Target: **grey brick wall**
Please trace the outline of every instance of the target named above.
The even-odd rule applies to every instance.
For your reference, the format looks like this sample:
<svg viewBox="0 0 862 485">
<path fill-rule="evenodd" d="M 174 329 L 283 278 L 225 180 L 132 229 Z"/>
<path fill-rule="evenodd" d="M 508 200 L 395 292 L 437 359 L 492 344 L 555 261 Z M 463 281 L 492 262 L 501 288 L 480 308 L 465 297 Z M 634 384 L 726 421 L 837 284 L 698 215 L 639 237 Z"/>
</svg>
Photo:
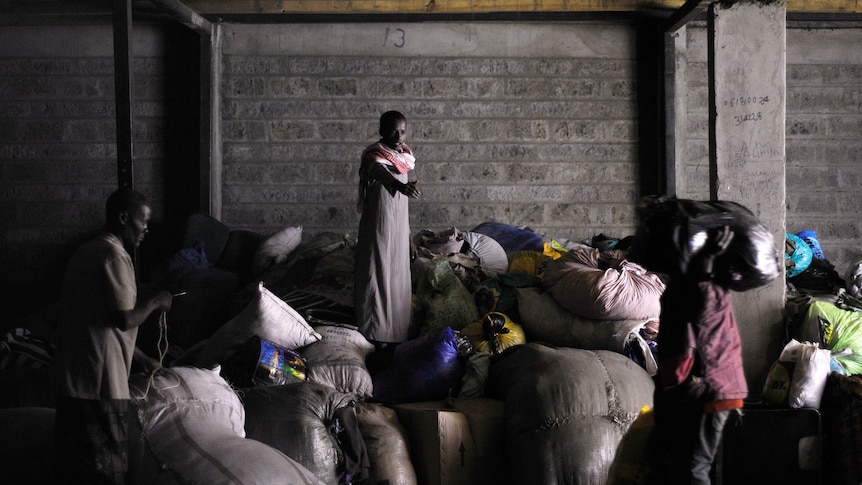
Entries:
<svg viewBox="0 0 862 485">
<path fill-rule="evenodd" d="M 788 60 L 787 79 L 788 89 L 786 133 L 787 141 L 787 229 L 793 233 L 810 229 L 816 230 L 825 254 L 843 277 L 846 267 L 862 254 L 862 133 L 862 30 L 813 25 L 788 30 Z"/>
<path fill-rule="evenodd" d="M 269 233 L 287 225 L 303 224 L 307 235 L 322 231 L 354 232 L 359 218 L 354 209 L 357 161 L 361 148 L 376 139 L 377 118 L 384 109 L 400 109 L 409 117 L 410 141 L 418 156 L 423 198 L 411 206 L 412 227 L 436 230 L 451 226 L 467 229 L 488 220 L 532 227 L 552 237 L 582 239 L 599 232 L 622 236 L 634 231 L 633 203 L 638 197 L 638 122 L 634 78 L 634 36 L 630 26 L 589 23 L 456 24 L 431 22 L 400 25 L 364 24 L 350 25 L 226 26 L 224 68 L 224 222 Z M 54 298 L 65 258 L 74 246 L 102 224 L 102 201 L 116 185 L 111 27 L 0 27 L 0 302 L 11 314 L 28 310 L 27 306 Z M 789 230 L 816 229 L 829 259 L 840 269 L 859 254 L 860 120 L 860 29 L 816 28 L 796 24 L 788 31 L 787 217 Z M 175 197 L 186 187 L 172 179 L 180 162 L 171 136 L 169 80 L 177 75 L 163 62 L 169 42 L 158 28 L 135 28 L 135 161 L 137 186 L 153 199 L 158 221 L 171 217 Z M 702 29 L 689 29 L 689 43 L 687 180 L 693 198 L 706 196 L 707 146 L 705 40 Z"/>
<path fill-rule="evenodd" d="M 1 302 L 6 316 L 22 314 L 56 299 L 65 262 L 72 250 L 104 224 L 104 201 L 117 186 L 116 137 L 112 35 L 110 26 L 84 27 L 18 28 L 0 28 L 0 246 Z M 134 162 L 136 187 L 151 199 L 155 221 L 164 221 L 168 171 L 165 161 L 169 158 L 163 119 L 166 72 L 160 59 L 164 50 L 163 34 L 156 29 L 138 28 L 135 32 L 134 84 L 135 88 Z"/>
<path fill-rule="evenodd" d="M 634 51 L 629 28 L 588 24 L 436 24 L 311 26 L 287 25 L 228 26 L 224 38 L 224 220 L 229 224 L 271 233 L 285 225 L 303 225 L 305 235 L 326 231 L 355 234 L 358 222 L 355 206 L 359 154 L 366 145 L 376 140 L 377 120 L 382 112 L 393 108 L 408 116 L 408 141 L 419 159 L 415 175 L 424 191 L 421 200 L 411 202 L 411 229 L 472 228 L 486 220 L 530 227 L 551 237 L 581 240 L 602 232 L 623 237 L 634 231 L 638 173 Z M 507 32 L 511 40 L 501 45 L 501 32 Z"/>
<path fill-rule="evenodd" d="M 805 230 L 815 230 L 826 256 L 842 277 L 848 265 L 862 255 L 862 225 L 859 215 L 862 210 L 862 89 L 862 30 L 839 23 L 828 24 L 789 22 L 787 34 L 787 70 L 786 169 L 787 231 L 793 233 Z M 688 130 L 686 170 L 687 197 L 708 198 L 708 148 L 706 32 L 704 23 L 691 23 L 688 28 Z"/>
</svg>

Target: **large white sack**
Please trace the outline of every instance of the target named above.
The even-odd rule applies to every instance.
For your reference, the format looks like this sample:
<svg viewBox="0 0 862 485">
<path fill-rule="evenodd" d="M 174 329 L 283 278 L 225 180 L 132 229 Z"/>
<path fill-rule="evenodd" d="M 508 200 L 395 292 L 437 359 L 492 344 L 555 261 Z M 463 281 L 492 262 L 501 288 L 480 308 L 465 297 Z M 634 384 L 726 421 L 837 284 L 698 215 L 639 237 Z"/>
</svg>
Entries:
<svg viewBox="0 0 862 485">
<path fill-rule="evenodd" d="M 568 252 L 558 259 L 547 262 L 540 276 L 543 285 L 560 305 L 572 312 L 583 317 L 600 320 L 618 320 L 659 318 L 661 308 L 660 301 L 665 285 L 657 274 L 649 272 L 642 267 L 625 259 L 625 251 L 610 250 L 601 253 L 595 248 L 578 248 Z"/>
<path fill-rule="evenodd" d="M 609 350 L 625 354 L 626 346 L 637 347 L 644 356 L 646 369 L 650 375 L 656 375 L 657 363 L 648 343 L 640 334 L 640 330 L 652 319 L 612 320 L 598 320 L 581 317 L 567 310 L 557 303 L 547 292 L 535 287 L 516 288 L 521 323 L 528 341 L 541 341 L 555 345 L 592 350 Z"/>
<path fill-rule="evenodd" d="M 240 400 L 229 384 L 220 377 L 218 368 L 212 370 L 189 367 L 177 367 L 162 370 L 151 379 L 134 375 L 130 382 L 134 405 L 138 413 L 138 420 L 134 421 L 130 435 L 130 467 L 131 483 L 145 485 L 156 483 L 203 483 L 207 484 L 266 483 L 319 484 L 317 478 L 300 464 L 268 445 L 244 437 L 245 412 Z"/>
<path fill-rule="evenodd" d="M 318 325 L 314 327 L 315 331 L 321 335 L 322 339 L 304 348 L 303 353 L 307 363 L 307 380 L 331 387 L 341 392 L 353 394 L 361 398 L 370 398 L 373 394 L 373 384 L 371 376 L 365 364 L 366 355 L 374 351 L 374 346 L 359 332 L 357 327 L 349 325 Z"/>
<path fill-rule="evenodd" d="M 586 483 L 605 483 L 618 444 L 643 407 L 653 405 L 653 382 L 645 370 L 621 354 L 610 351 L 561 348 L 531 342 L 508 350 L 491 366 L 490 381 L 491 396 L 505 401 L 505 451 L 513 484 L 539 484 L 548 485 Z"/>
</svg>

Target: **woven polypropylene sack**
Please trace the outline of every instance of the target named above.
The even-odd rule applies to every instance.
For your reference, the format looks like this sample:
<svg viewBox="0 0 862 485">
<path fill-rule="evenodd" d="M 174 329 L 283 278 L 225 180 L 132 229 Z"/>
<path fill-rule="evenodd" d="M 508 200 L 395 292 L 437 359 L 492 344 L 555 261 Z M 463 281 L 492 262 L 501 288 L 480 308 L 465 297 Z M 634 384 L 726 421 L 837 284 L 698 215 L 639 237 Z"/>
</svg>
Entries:
<svg viewBox="0 0 862 485">
<path fill-rule="evenodd" d="M 175 483 L 289 483 L 300 485 L 321 483 L 312 473 L 296 461 L 270 446 L 244 437 L 245 411 L 238 397 L 230 386 L 219 375 L 219 369 L 210 370 L 187 367 L 165 369 L 151 380 L 137 375 L 130 380 L 130 388 L 138 416 L 130 428 L 129 466 L 132 484 Z"/>
<path fill-rule="evenodd" d="M 371 466 L 367 482 L 371 484 L 414 485 L 418 484 L 415 470 L 410 459 L 408 437 L 406 431 L 399 421 L 396 412 L 391 408 L 378 403 L 359 403 L 355 406 L 360 430 L 365 442 Z"/>
<path fill-rule="evenodd" d="M 246 428 L 247 437 L 274 447 L 299 463 L 315 474 L 322 483 L 337 485 L 342 475 L 340 469 L 343 459 L 339 445 L 329 428 L 334 420 L 334 411 L 347 406 L 355 399 L 352 395 L 339 392 L 327 386 L 311 382 L 300 382 L 279 386 L 258 387 L 244 391 L 243 400 L 246 411 Z"/>
<path fill-rule="evenodd" d="M 329 386 L 341 392 L 354 394 L 362 398 L 371 397 L 373 393 L 373 384 L 371 376 L 365 364 L 365 359 L 368 354 L 374 351 L 374 346 L 354 326 L 342 325 L 319 325 L 313 328 L 323 337 L 320 341 L 307 346 L 303 351 L 308 363 L 308 380 Z"/>
<path fill-rule="evenodd" d="M 547 263 L 541 273 L 542 284 L 559 304 L 574 314 L 587 318 L 601 320 L 623 320 L 657 318 L 661 310 L 660 298 L 665 288 L 665 284 L 657 274 L 646 271 L 643 267 L 622 257 L 623 251 L 606 251 L 619 256 L 608 261 L 611 265 L 607 267 L 599 264 L 600 254 L 599 250 L 592 248 L 584 248 L 570 251 L 558 259 Z"/>
<path fill-rule="evenodd" d="M 546 484 L 605 483 L 618 444 L 644 406 L 652 406 L 654 385 L 646 371 L 623 355 L 610 351 L 592 351 L 569 348 L 558 348 L 536 343 L 528 343 L 505 352 L 491 367 L 490 380 L 491 396 L 505 401 L 505 448 L 513 483 Z"/>
<path fill-rule="evenodd" d="M 599 320 L 583 318 L 563 308 L 548 294 L 537 288 L 518 288 L 518 307 L 523 311 L 521 323 L 528 341 L 540 341 L 554 345 L 591 350 L 611 350 L 625 355 L 627 346 L 636 345 L 644 356 L 646 369 L 652 376 L 657 371 L 657 364 L 654 356 L 650 350 L 649 343 L 640 335 L 640 331 L 652 319 L 618 320 Z"/>
</svg>

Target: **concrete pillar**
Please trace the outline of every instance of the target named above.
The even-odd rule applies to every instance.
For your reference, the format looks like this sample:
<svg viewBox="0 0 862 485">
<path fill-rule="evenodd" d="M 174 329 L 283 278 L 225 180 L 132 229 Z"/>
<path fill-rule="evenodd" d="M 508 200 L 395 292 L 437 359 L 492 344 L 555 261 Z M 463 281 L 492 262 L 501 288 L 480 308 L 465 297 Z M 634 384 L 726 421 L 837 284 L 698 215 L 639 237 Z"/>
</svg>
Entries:
<svg viewBox="0 0 862 485">
<path fill-rule="evenodd" d="M 674 31 L 665 34 L 665 93 L 666 115 L 666 149 L 667 181 L 665 194 L 682 198 L 690 198 L 685 182 L 686 156 L 686 146 L 688 125 L 687 112 L 687 29 L 684 25 Z"/>
<path fill-rule="evenodd" d="M 784 1 L 759 1 L 747 0 L 729 4 L 715 3 L 710 7 L 709 24 L 710 126 L 711 179 L 710 190 L 713 199 L 737 201 L 751 209 L 774 234 L 778 251 L 783 251 L 786 213 L 785 203 L 786 11 Z M 758 398 L 772 362 L 777 358 L 782 346 L 785 282 L 783 277 L 766 287 L 734 294 L 734 305 L 742 336 L 745 368 L 751 398 Z"/>
</svg>

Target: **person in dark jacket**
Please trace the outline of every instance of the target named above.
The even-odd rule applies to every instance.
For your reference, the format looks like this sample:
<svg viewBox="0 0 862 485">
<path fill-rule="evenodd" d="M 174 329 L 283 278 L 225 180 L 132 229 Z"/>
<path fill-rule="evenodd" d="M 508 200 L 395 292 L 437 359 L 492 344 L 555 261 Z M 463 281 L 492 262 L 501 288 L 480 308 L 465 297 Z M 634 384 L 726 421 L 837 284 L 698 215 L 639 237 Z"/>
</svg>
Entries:
<svg viewBox="0 0 862 485">
<path fill-rule="evenodd" d="M 748 391 L 743 369 L 741 341 L 729 290 L 712 281 L 714 259 L 725 252 L 734 235 L 728 226 L 708 234 L 703 248 L 691 258 L 688 265 L 669 277 L 666 289 L 661 298 L 661 331 L 658 337 L 658 371 L 655 380 L 654 406 L 660 470 L 659 482 L 670 485 L 689 484 L 710 484 L 710 471 L 729 415 L 739 413 Z"/>
</svg>

